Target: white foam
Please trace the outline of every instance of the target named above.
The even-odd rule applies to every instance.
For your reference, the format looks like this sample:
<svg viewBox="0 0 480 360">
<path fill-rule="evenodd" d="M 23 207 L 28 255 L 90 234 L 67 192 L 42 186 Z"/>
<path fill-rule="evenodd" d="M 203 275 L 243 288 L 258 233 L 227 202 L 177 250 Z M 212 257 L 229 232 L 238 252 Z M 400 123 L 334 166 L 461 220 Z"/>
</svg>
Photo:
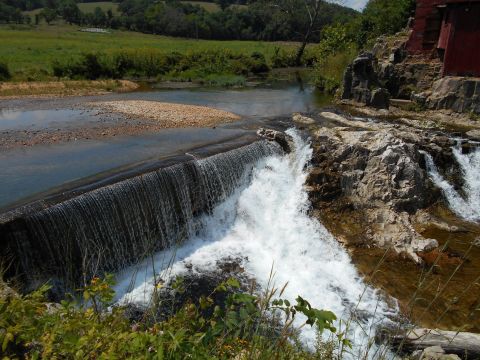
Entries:
<svg viewBox="0 0 480 360">
<path fill-rule="evenodd" d="M 309 207 L 308 195 L 303 186 L 307 176 L 306 166 L 312 155 L 312 148 L 294 132 L 290 131 L 295 141 L 295 151 L 288 156 L 272 156 L 258 163 L 249 182 L 215 210 L 214 214 L 205 218 L 203 232 L 175 251 L 176 259 L 169 271 L 173 274 L 182 273 L 186 262 L 193 264 L 194 270 L 215 268 L 218 259 L 241 256 L 246 259 L 243 264 L 247 272 L 258 280 L 261 286 L 266 286 L 272 265 L 274 266 L 276 285 L 280 287 L 289 282 L 283 297 L 292 301 L 299 295 L 311 302 L 312 306 L 332 311 L 345 320 L 350 318 L 353 310 L 362 315 L 362 327 L 353 322 L 350 336 L 357 346 L 364 345 L 370 336 L 375 323 L 384 321 L 391 311 L 374 290 L 364 284 L 346 252 L 320 222 L 306 214 Z M 134 289 L 124 294 L 122 300 L 148 304 L 153 288 L 152 271 L 147 262 L 137 275 Z M 156 272 L 162 270 L 172 255 L 174 250 L 155 255 Z M 132 274 L 131 270 L 125 274 L 117 289 L 121 293 L 126 291 Z M 308 344 L 316 338 L 313 330 L 304 328 L 302 336 Z"/>
<path fill-rule="evenodd" d="M 451 210 L 464 219 L 471 221 L 480 221 L 480 148 L 468 154 L 461 154 L 463 153 L 459 142 L 452 150 L 455 158 L 460 167 L 464 181 L 464 188 L 465 198 L 455 190 L 454 186 L 447 181 L 439 172 L 435 164 L 431 155 L 425 152 L 421 152 L 425 155 L 427 168 L 430 177 L 435 185 L 439 187 L 443 192 Z"/>
</svg>

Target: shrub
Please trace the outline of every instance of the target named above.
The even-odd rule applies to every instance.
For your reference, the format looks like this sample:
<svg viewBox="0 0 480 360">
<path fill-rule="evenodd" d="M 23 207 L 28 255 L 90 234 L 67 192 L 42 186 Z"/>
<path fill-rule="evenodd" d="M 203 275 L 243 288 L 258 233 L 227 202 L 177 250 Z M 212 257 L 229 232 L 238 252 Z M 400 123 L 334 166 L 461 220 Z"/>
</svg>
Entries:
<svg viewBox="0 0 480 360">
<path fill-rule="evenodd" d="M 0 81 L 5 81 L 10 79 L 11 78 L 11 74 L 10 72 L 7 64 L 3 62 L 0 62 Z"/>
<path fill-rule="evenodd" d="M 275 68 L 280 68 L 291 67 L 296 66 L 296 55 L 294 51 L 288 51 L 282 48 L 278 47 L 276 47 L 273 54 L 271 59 L 272 67 Z"/>
<path fill-rule="evenodd" d="M 333 313 L 312 308 L 309 302 L 298 296 L 294 304 L 282 299 L 273 299 L 276 290 L 266 291 L 264 297 L 241 291 L 237 280 L 229 279 L 217 286 L 213 293 L 227 292 L 223 306 L 216 305 L 212 298 L 213 294 L 202 296 L 193 303 L 188 302 L 166 320 L 159 322 L 147 316 L 155 311 L 145 313 L 144 317 L 134 324 L 128 320 L 124 308 L 112 305 L 113 294 L 111 276 L 104 279 L 94 278 L 83 290 L 83 301 L 65 300 L 60 304 L 49 304 L 45 297 L 49 286 L 44 286 L 31 294 L 20 296 L 5 290 L 0 280 L 0 344 L 3 356 L 10 358 L 43 358 L 82 359 L 105 358 L 151 359 L 225 359 L 229 358 L 294 359 L 327 359 L 318 355 L 334 347 L 330 346 L 314 351 L 305 351 L 296 339 L 291 320 L 299 313 L 306 317 L 305 325 L 315 326 L 319 332 L 327 331 L 337 334 L 332 321 L 336 319 Z M 341 333 L 336 335 L 339 344 L 350 345 Z M 283 317 L 283 323 L 274 320 Z"/>
</svg>

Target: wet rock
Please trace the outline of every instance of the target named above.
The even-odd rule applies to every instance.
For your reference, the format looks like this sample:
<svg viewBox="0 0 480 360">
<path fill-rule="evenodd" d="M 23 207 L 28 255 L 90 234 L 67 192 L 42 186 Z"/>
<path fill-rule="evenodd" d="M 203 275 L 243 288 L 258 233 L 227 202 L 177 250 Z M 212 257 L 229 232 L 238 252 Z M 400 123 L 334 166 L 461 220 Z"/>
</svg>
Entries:
<svg viewBox="0 0 480 360">
<path fill-rule="evenodd" d="M 475 130 L 471 130 L 467 132 L 467 135 L 471 138 L 475 140 L 480 140 L 480 130 L 476 129 Z"/>
<path fill-rule="evenodd" d="M 260 137 L 270 141 L 274 141 L 278 143 L 284 151 L 286 153 L 291 153 L 294 144 L 292 137 L 282 132 L 271 129 L 260 128 L 257 132 L 257 135 Z"/>
<path fill-rule="evenodd" d="M 314 122 L 316 121 L 311 118 L 304 116 L 300 114 L 294 114 L 292 118 L 294 122 L 305 125 L 310 125 L 316 123 Z"/>
<path fill-rule="evenodd" d="M 365 229 L 362 233 L 363 245 L 394 249 L 419 264 L 423 262 L 418 253 L 428 252 L 439 246 L 435 240 L 425 238 L 416 231 L 412 223 L 415 219 L 415 214 L 433 203 L 437 198 L 438 192 L 434 190 L 423 165 L 423 157 L 418 151 L 425 145 L 424 132 L 417 132 L 385 124 L 368 123 L 369 129 L 358 129 L 357 121 L 334 114 L 322 113 L 319 115 L 341 123 L 342 127 L 329 128 L 323 127 L 316 129 L 312 138 L 314 151 L 312 162 L 313 168 L 307 180 L 311 201 L 317 209 L 321 209 L 322 221 L 328 226 L 330 220 L 332 224 L 338 224 L 338 217 L 356 220 L 347 234 L 334 233 L 340 231 L 336 225 L 329 229 L 339 238 L 346 237 L 348 243 L 351 229 L 352 244 L 357 244 L 358 234 L 352 228 L 361 227 Z M 437 135 L 434 141 L 450 145 L 449 140 Z M 430 146 L 440 152 L 443 150 L 435 143 Z"/>
<path fill-rule="evenodd" d="M 148 307 L 141 304 L 129 303 L 123 305 L 126 317 L 132 322 L 149 321 L 149 320 L 156 321 L 167 319 L 175 313 L 183 306 L 188 303 L 193 303 L 198 305 L 201 297 L 210 297 L 213 301 L 213 305 L 205 311 L 205 315 L 210 315 L 215 305 L 223 307 L 228 295 L 235 292 L 244 292 L 257 291 L 258 287 L 255 281 L 246 275 L 242 266 L 243 258 L 225 258 L 216 262 L 216 266 L 208 269 L 196 266 L 190 263 L 184 263 L 184 270 L 179 272 L 174 278 L 164 279 L 158 279 L 155 297 L 152 302 L 157 304 L 156 308 Z M 232 277 L 239 281 L 240 289 L 228 288 L 224 291 L 214 291 L 218 286 Z"/>
</svg>

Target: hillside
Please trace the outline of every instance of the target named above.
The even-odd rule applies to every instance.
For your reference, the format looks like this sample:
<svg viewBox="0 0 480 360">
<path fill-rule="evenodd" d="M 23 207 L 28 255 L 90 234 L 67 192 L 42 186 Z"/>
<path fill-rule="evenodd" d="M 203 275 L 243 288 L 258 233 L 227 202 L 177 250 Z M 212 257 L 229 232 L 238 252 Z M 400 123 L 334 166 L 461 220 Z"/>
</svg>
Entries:
<svg viewBox="0 0 480 360">
<path fill-rule="evenodd" d="M 179 37 L 225 40 L 297 41 L 302 41 L 308 29 L 310 43 L 319 41 L 322 28 L 337 23 L 347 23 L 359 15 L 355 10 L 327 2 L 319 3 L 318 13 L 313 24 L 310 24 L 309 15 L 315 2 L 306 3 L 300 0 L 286 1 L 252 1 L 247 5 L 227 0 L 212 2 L 187 0 L 183 1 L 162 1 L 124 0 L 117 3 L 103 2 L 78 3 L 73 0 L 34 0 L 27 2 L 23 0 L 0 0 L 0 23 L 29 24 L 69 24 L 135 31 Z"/>
</svg>

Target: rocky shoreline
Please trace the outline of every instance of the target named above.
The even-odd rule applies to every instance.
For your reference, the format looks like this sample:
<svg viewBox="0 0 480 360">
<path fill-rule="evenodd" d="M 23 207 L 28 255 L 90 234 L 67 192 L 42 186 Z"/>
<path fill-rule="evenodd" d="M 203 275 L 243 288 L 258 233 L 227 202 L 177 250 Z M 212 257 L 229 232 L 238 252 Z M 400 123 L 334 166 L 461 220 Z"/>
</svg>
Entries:
<svg viewBox="0 0 480 360">
<path fill-rule="evenodd" d="M 476 261 L 480 255 L 480 249 L 474 245 L 476 238 L 480 237 L 480 225 L 461 220 L 449 210 L 441 192 L 432 182 L 428 174 L 423 152 L 431 154 L 444 177 L 460 191 L 462 187 L 462 174 L 452 153 L 453 137 L 461 135 L 441 130 L 437 127 L 424 128 L 418 120 L 393 121 L 389 118 L 376 118 L 355 116 L 345 113 L 321 112 L 310 114 L 294 114 L 293 119 L 297 126 L 308 131 L 312 141 L 313 155 L 310 174 L 306 185 L 312 205 L 312 215 L 318 218 L 327 228 L 351 253 L 353 261 L 369 282 L 397 299 L 404 314 L 410 314 L 411 321 L 418 321 L 421 326 L 449 329 L 463 326 L 475 332 L 480 330 L 480 325 L 475 319 L 476 295 L 480 295 L 476 287 L 469 287 L 478 272 Z M 424 273 L 430 274 L 429 285 L 423 288 L 418 284 Z M 468 153 L 471 149 L 471 143 L 465 140 L 462 145 L 462 151 Z M 459 296 L 465 288 L 472 288 L 468 298 Z M 424 298 L 412 309 L 412 303 L 420 293 Z M 448 315 L 438 320 L 439 314 L 450 311 Z M 455 281 L 450 281 L 449 274 L 456 274 Z M 431 306 L 427 315 L 424 310 Z M 445 292 L 438 295 L 439 289 Z"/>
</svg>

